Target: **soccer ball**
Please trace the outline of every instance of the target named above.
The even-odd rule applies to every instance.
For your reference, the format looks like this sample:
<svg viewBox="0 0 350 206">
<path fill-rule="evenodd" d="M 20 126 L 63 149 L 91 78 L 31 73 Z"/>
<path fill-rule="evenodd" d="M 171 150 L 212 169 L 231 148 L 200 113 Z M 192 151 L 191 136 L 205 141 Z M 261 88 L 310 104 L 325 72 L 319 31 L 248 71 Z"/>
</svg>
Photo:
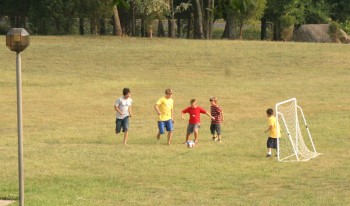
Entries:
<svg viewBox="0 0 350 206">
<path fill-rule="evenodd" d="M 186 142 L 188 148 L 192 148 L 193 147 L 195 143 L 192 141 L 190 140 Z"/>
</svg>

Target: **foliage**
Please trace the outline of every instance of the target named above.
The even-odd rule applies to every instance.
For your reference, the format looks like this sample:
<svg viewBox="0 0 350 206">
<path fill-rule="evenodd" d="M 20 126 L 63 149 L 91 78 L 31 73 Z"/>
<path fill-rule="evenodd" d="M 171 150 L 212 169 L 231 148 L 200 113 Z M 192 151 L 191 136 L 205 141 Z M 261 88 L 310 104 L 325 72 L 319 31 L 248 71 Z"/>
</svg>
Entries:
<svg viewBox="0 0 350 206">
<path fill-rule="evenodd" d="M 350 33 L 350 20 L 345 22 L 340 23 L 342 29 L 349 35 Z"/>
<path fill-rule="evenodd" d="M 328 4 L 329 3 L 331 10 L 330 17 L 331 15 L 332 20 L 342 22 L 346 22 L 344 21 L 350 20 L 350 5 L 348 0 L 327 0 Z"/>
<path fill-rule="evenodd" d="M 331 22 L 329 25 L 329 33 L 331 38 L 334 39 L 338 38 L 340 34 L 340 24 L 337 22 Z"/>
<path fill-rule="evenodd" d="M 296 18 L 294 16 L 290 15 L 285 15 L 280 18 L 281 23 L 281 31 L 282 29 L 281 38 L 285 41 L 289 41 L 291 39 L 294 28 L 295 22 L 296 22 Z"/>
<path fill-rule="evenodd" d="M 75 18 L 78 14 L 75 7 L 77 2 L 76 0 L 40 0 L 36 1 L 32 1 L 29 13 L 31 25 L 30 28 L 31 31 L 37 34 L 54 34 L 59 35 L 64 34 L 71 33 L 73 29 Z"/>
<path fill-rule="evenodd" d="M 266 4 L 266 0 L 231 0 L 230 3 L 234 14 L 234 18 L 237 18 L 240 26 L 244 25 L 249 20 L 253 21 L 261 18 Z"/>
<path fill-rule="evenodd" d="M 329 4 L 325 1 L 327 0 L 312 0 L 307 3 L 305 7 L 305 23 L 310 24 L 321 24 L 328 23 L 330 20 L 330 9 L 331 11 Z"/>
</svg>

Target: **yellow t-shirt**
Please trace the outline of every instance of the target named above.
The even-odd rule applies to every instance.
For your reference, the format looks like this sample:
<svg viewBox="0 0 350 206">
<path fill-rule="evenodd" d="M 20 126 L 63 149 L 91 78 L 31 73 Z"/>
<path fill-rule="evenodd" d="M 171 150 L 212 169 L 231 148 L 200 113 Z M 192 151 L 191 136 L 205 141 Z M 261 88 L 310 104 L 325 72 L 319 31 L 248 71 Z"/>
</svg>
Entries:
<svg viewBox="0 0 350 206">
<path fill-rule="evenodd" d="M 160 121 L 166 121 L 172 119 L 172 115 L 173 105 L 174 102 L 172 98 L 167 99 L 166 97 L 161 97 L 156 103 L 158 106 L 159 104 L 159 110 L 161 114 L 159 116 Z"/>
<path fill-rule="evenodd" d="M 280 127 L 277 132 L 276 130 L 277 130 L 276 118 L 273 116 L 272 116 L 268 118 L 268 125 L 271 126 L 272 126 L 272 128 L 269 132 L 269 137 L 275 138 L 279 138 L 281 136 L 280 131 Z"/>
</svg>

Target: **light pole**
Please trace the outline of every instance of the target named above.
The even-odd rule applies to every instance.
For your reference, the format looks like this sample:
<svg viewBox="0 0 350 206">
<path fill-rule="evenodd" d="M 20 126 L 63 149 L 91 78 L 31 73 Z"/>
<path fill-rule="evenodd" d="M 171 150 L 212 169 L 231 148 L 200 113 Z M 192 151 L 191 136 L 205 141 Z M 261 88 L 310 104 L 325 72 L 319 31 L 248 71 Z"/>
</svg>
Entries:
<svg viewBox="0 0 350 206">
<path fill-rule="evenodd" d="M 29 46 L 30 41 L 29 34 L 25 29 L 21 28 L 13 28 L 9 30 L 6 36 L 6 45 L 11 51 L 15 51 L 17 55 L 16 56 L 16 71 L 17 93 L 17 112 L 18 134 L 18 162 L 19 184 L 19 205 L 24 206 L 24 180 L 23 159 L 23 134 L 22 129 L 23 131 L 22 110 L 22 89 L 21 66 L 21 59 L 20 54 L 25 48 Z"/>
</svg>

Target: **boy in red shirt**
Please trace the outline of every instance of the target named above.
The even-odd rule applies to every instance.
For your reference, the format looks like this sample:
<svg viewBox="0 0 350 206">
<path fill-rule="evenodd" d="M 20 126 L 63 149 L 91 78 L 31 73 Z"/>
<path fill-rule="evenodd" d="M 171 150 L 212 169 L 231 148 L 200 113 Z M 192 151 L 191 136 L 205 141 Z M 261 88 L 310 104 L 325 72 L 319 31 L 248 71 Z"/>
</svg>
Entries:
<svg viewBox="0 0 350 206">
<path fill-rule="evenodd" d="M 187 126 L 186 142 L 189 141 L 189 136 L 192 134 L 190 133 L 194 133 L 194 142 L 197 143 L 198 143 L 198 131 L 200 127 L 200 114 L 206 114 L 214 120 L 214 116 L 213 118 L 210 113 L 209 113 L 205 110 L 197 105 L 197 103 L 195 99 L 193 99 L 190 101 L 191 105 L 192 106 L 188 107 L 182 111 L 182 119 L 186 118 L 184 116 L 185 113 L 189 113 L 190 117 L 188 127 Z"/>
</svg>

